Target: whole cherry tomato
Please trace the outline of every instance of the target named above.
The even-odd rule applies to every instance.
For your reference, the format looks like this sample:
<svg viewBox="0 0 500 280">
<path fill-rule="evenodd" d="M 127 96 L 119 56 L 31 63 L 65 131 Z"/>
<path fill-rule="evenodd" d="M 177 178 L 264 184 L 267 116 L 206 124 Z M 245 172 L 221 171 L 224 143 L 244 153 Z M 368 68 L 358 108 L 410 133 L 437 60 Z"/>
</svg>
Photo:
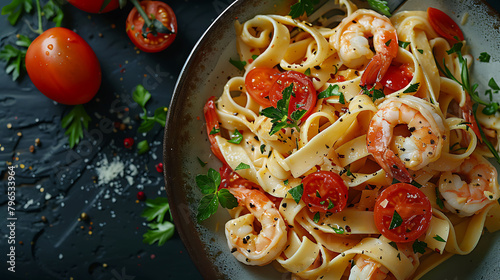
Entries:
<svg viewBox="0 0 500 280">
<path fill-rule="evenodd" d="M 431 25 L 434 30 L 441 36 L 451 41 L 456 41 L 455 37 L 457 37 L 460 41 L 464 40 L 463 34 L 459 26 L 455 22 L 452 18 L 451 18 L 445 13 L 440 10 L 435 8 L 429 7 L 427 10 L 427 14 Z"/>
<path fill-rule="evenodd" d="M 68 29 L 59 27 L 55 27 L 45 31 L 32 42 L 27 51 L 26 56 L 26 68 L 29 76 L 34 85 L 45 95 L 49 98 L 60 103 L 70 105 L 83 104 L 88 102 L 96 95 L 101 83 L 101 71 L 99 62 L 94 52 L 84 39 L 74 32 Z"/>
<path fill-rule="evenodd" d="M 269 97 L 269 92 L 274 83 L 277 79 L 280 72 L 273 68 L 255 68 L 248 72 L 245 78 L 245 86 L 247 91 L 253 99 L 255 99 L 258 103 L 264 107 L 268 107 L 272 106 Z"/>
<path fill-rule="evenodd" d="M 410 242 L 415 240 L 423 234 L 429 226 L 432 215 L 432 210 L 430 202 L 426 195 L 415 186 L 405 183 L 398 183 L 390 186 L 383 191 L 377 199 L 374 210 L 374 218 L 376 226 L 383 236 L 395 242 Z"/>
<path fill-rule="evenodd" d="M 142 1 L 140 4 L 142 8 L 149 17 L 151 19 L 155 19 L 159 21 L 173 33 L 170 34 L 157 32 L 156 35 L 150 32 L 149 28 L 146 28 L 147 37 L 143 37 L 143 28 L 145 21 L 135 7 L 131 11 L 128 16 L 126 22 L 126 30 L 129 37 L 134 44 L 141 50 L 145 52 L 158 52 L 167 48 L 175 39 L 177 31 L 177 24 L 176 17 L 172 9 L 166 3 L 159 1 Z"/>
<path fill-rule="evenodd" d="M 293 83 L 293 91 L 296 96 L 291 96 L 289 104 L 289 116 L 296 110 L 307 110 L 306 114 L 302 118 L 302 120 L 306 119 L 313 109 L 316 104 L 317 98 L 317 93 L 310 78 L 302 73 L 294 71 L 286 71 L 288 72 L 281 73 L 269 91 L 269 97 L 272 105 L 276 106 L 278 101 L 283 98 L 282 91 Z"/>
<path fill-rule="evenodd" d="M 304 188 L 302 199 L 312 212 L 320 212 L 324 213 L 329 212 L 334 213 L 342 211 L 346 207 L 348 195 L 348 189 L 343 180 L 338 174 L 330 171 L 318 171 L 320 172 L 315 172 L 308 175 L 302 181 Z"/>
<path fill-rule="evenodd" d="M 108 3 L 104 9 L 102 9 L 103 3 L 107 0 L 68 0 L 68 2 L 77 8 L 86 12 L 93 13 L 104 13 L 117 9 L 119 6 L 119 1 L 117 0 L 112 0 Z"/>
</svg>

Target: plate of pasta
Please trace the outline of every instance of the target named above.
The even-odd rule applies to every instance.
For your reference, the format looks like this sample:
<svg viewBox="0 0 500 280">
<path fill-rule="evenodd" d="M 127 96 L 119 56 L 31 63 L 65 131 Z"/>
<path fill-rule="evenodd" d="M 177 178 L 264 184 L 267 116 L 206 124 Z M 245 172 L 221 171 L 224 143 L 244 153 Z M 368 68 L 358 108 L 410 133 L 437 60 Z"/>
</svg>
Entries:
<svg viewBox="0 0 500 280">
<path fill-rule="evenodd" d="M 489 55 L 499 52 L 500 32 L 498 15 L 482 1 L 407 1 L 392 14 L 387 10 L 374 10 L 363 1 L 325 1 L 314 8 L 305 1 L 284 0 L 276 1 L 235 1 L 213 24 L 194 48 L 177 83 L 168 114 L 164 147 L 165 177 L 167 193 L 175 223 L 191 257 L 204 277 L 212 279 L 496 279 L 500 266 L 500 188 L 498 184 L 500 115 L 497 96 L 500 62 Z"/>
</svg>

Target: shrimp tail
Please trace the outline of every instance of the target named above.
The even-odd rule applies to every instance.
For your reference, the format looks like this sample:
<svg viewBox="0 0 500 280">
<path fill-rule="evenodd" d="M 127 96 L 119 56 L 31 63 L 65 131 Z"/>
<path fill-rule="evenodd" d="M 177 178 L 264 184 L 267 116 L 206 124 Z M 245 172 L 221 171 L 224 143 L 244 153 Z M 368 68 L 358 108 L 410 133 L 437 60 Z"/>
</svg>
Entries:
<svg viewBox="0 0 500 280">
<path fill-rule="evenodd" d="M 360 81 L 360 85 L 362 86 L 375 84 L 376 82 L 380 82 L 387 71 L 391 63 L 392 59 L 378 52 L 370 61 L 367 65 L 361 77 Z"/>
<path fill-rule="evenodd" d="M 392 150 L 388 149 L 389 150 L 386 150 L 383 157 L 386 164 L 387 168 L 384 168 L 384 170 L 388 171 L 392 177 L 396 179 L 401 182 L 407 183 L 411 183 L 412 179 L 408 171 L 404 165 L 404 164 L 395 154 Z"/>
</svg>

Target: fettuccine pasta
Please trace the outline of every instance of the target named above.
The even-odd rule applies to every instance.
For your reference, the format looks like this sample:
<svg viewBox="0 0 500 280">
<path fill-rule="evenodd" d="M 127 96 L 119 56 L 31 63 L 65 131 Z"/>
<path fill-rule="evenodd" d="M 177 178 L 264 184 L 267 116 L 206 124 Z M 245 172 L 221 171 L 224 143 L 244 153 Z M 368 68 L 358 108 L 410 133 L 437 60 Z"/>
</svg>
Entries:
<svg viewBox="0 0 500 280">
<path fill-rule="evenodd" d="M 425 11 L 406 11 L 395 14 L 390 19 L 371 10 L 359 9 L 349 1 L 341 1 L 347 15 L 336 28 L 320 27 L 290 16 L 258 15 L 243 23 L 235 22 L 237 46 L 240 60 L 246 62 L 243 76 L 230 78 L 219 98 L 211 98 L 204 108 L 212 151 L 223 162 L 222 183 L 238 200 L 239 206 L 229 211 L 232 217 L 225 226 L 229 250 L 240 262 L 250 265 L 264 265 L 272 263 L 281 271 L 292 273 L 294 279 L 417 279 L 454 254 L 466 255 L 474 249 L 485 227 L 491 232 L 500 229 L 499 187 L 496 168 L 486 159 L 493 155 L 483 147 L 468 94 L 460 84 L 439 70 L 446 69 L 461 82 L 460 55 L 469 63 L 474 59 L 467 53 L 464 40 L 460 52 L 449 53 L 456 42 L 441 37 L 432 27 Z M 490 131 L 497 132 L 497 119 L 478 113 L 478 123 Z M 429 207 L 405 205 L 411 199 Z M 393 190 L 401 196 L 387 194 Z"/>
</svg>

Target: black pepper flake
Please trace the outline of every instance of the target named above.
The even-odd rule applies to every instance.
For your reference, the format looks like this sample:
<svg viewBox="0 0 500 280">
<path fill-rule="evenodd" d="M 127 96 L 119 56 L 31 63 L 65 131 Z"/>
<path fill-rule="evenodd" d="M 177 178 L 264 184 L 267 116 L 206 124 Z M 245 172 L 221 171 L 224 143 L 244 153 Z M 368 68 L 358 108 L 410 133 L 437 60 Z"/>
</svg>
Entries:
<svg viewBox="0 0 500 280">
<path fill-rule="evenodd" d="M 235 253 L 237 250 L 237 248 L 232 248 L 231 251 L 231 253 Z"/>
<path fill-rule="evenodd" d="M 409 132 L 413 132 L 417 129 L 414 127 L 410 127 L 409 130 Z"/>
<path fill-rule="evenodd" d="M 313 69 L 319 70 L 322 68 L 318 65 L 313 67 L 315 68 Z"/>
<path fill-rule="evenodd" d="M 287 206 L 287 203 L 283 203 L 282 206 L 284 208 L 288 207 Z"/>
<path fill-rule="evenodd" d="M 430 144 L 435 144 L 435 140 L 433 139 L 431 139 L 430 142 Z"/>
</svg>

